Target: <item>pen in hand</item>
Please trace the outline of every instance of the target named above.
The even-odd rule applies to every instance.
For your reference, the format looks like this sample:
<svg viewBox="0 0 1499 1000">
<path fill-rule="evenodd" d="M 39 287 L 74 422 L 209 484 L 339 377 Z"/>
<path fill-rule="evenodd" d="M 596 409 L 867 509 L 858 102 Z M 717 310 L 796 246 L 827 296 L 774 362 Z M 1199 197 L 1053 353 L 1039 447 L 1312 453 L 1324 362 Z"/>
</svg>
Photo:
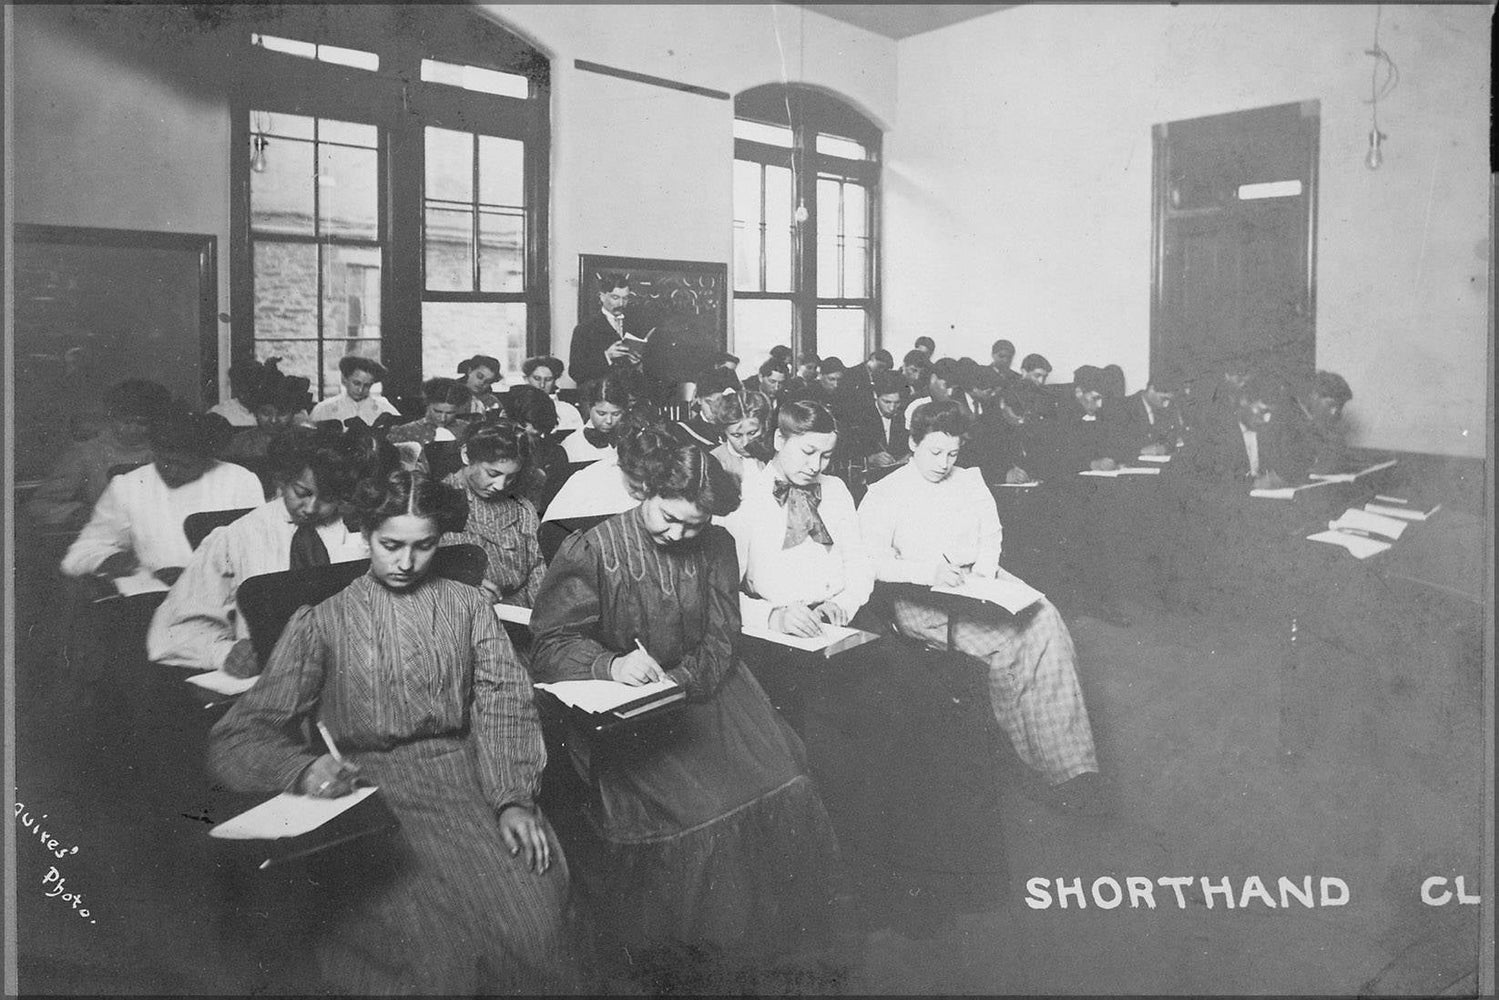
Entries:
<svg viewBox="0 0 1499 1000">
<path fill-rule="evenodd" d="M 659 665 L 655 665 L 656 669 L 650 678 L 651 681 L 661 681 L 666 679 L 665 673 L 659 669 Z M 637 649 L 648 657 L 651 656 L 637 636 L 634 641 Z"/>
</svg>

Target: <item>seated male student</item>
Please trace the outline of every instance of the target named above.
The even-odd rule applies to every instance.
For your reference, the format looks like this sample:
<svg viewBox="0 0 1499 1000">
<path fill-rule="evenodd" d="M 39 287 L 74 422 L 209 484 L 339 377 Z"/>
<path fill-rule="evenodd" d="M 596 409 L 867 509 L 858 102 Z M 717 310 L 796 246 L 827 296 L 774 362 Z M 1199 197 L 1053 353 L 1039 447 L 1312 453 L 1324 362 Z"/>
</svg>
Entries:
<svg viewBox="0 0 1499 1000">
<path fill-rule="evenodd" d="M 92 575 L 111 579 L 130 575 L 140 569 L 171 585 L 191 558 L 191 547 L 184 532 L 184 519 L 192 513 L 254 507 L 264 503 L 264 491 L 258 476 L 243 467 L 214 459 L 230 432 L 226 421 L 216 415 L 195 414 L 175 403 L 155 419 L 148 434 L 154 461 L 138 469 L 114 477 L 101 495 L 91 517 L 69 549 L 60 566 L 64 575 L 79 578 Z"/>
<path fill-rule="evenodd" d="M 1332 473 L 1343 471 L 1348 460 L 1342 417 L 1344 408 L 1354 395 L 1344 377 L 1330 371 L 1318 370 L 1311 378 L 1300 380 L 1291 397 L 1292 407 L 1286 410 L 1292 446 L 1301 452 L 1299 465 L 1305 465 L 1310 473 Z"/>
<path fill-rule="evenodd" d="M 1018 425 L 1037 424 L 1056 416 L 1057 398 L 1045 387 L 1053 366 L 1044 356 L 1034 353 L 1026 356 L 1021 363 L 1020 378 L 1005 390 L 1002 402 L 1012 423 Z"/>
<path fill-rule="evenodd" d="M 1014 344 L 1006 339 L 997 339 L 991 346 L 991 367 L 999 379 L 1001 395 L 1013 390 L 1021 379 L 1021 375 L 1012 368 L 1016 352 Z"/>
<path fill-rule="evenodd" d="M 843 420 L 845 430 L 841 437 L 846 442 L 840 449 L 840 457 L 864 461 L 869 468 L 877 469 L 893 467 L 904 462 L 909 454 L 904 405 L 906 384 L 903 377 L 893 372 L 881 372 L 875 376 L 873 391 L 873 408 L 856 419 Z"/>
<path fill-rule="evenodd" d="M 1002 381 L 992 367 L 980 367 L 973 375 L 969 390 L 976 412 L 973 426 L 959 456 L 959 467 L 979 469 L 985 482 L 1016 484 L 1031 482 L 1033 478 L 1027 468 L 1029 462 L 1021 429 L 1006 418 L 1001 405 Z"/>
<path fill-rule="evenodd" d="M 1120 465 L 1134 465 L 1139 456 L 1172 456 L 1185 442 L 1185 428 L 1178 408 L 1172 405 L 1180 389 L 1179 378 L 1173 373 L 1158 373 L 1151 378 L 1145 388 L 1130 396 L 1106 399 L 1099 416 L 1110 442 L 1109 452 Z"/>
<path fill-rule="evenodd" d="M 934 401 L 955 401 L 967 411 L 968 407 L 963 391 L 964 381 L 961 363 L 956 359 L 943 357 L 930 366 L 930 375 L 926 380 L 926 390 L 924 394 L 919 393 L 908 402 L 906 409 L 906 421 L 908 425 L 916 412 L 921 408 Z"/>
<path fill-rule="evenodd" d="M 958 649 L 987 664 L 991 707 L 1021 760 L 1044 779 L 1063 809 L 1105 810 L 1093 737 L 1077 674 L 1075 647 L 1057 608 L 1044 598 L 1017 613 L 982 605 L 957 613 L 960 619 L 950 629 L 950 610 L 920 596 L 901 595 L 891 600 L 895 623 L 903 634 L 944 647 L 952 634 Z M 1003 533 L 994 498 L 979 473 L 957 467 L 957 459 L 972 419 L 953 401 L 930 404 L 915 415 L 911 424 L 912 458 L 908 464 L 872 486 L 858 512 L 863 540 L 873 559 L 877 580 L 933 586 L 956 586 L 968 579 L 1016 579 L 999 566 Z"/>
<path fill-rule="evenodd" d="M 923 398 L 929 398 L 930 394 L 933 363 L 929 355 L 921 350 L 911 350 L 903 357 L 900 371 L 907 384 L 907 400 L 913 403 Z"/>
<path fill-rule="evenodd" d="M 1288 433 L 1283 387 L 1277 379 L 1255 372 L 1233 391 L 1235 405 L 1232 409 L 1215 407 L 1205 411 L 1202 425 L 1195 429 L 1193 438 L 1168 470 L 1174 479 L 1181 477 L 1206 487 L 1269 489 L 1305 482 L 1310 461 Z"/>
<path fill-rule="evenodd" d="M 361 478 L 372 470 L 367 450 L 349 435 L 293 427 L 275 438 L 268 452 L 276 496 L 233 522 L 208 534 L 154 615 L 147 636 L 147 654 L 153 662 L 194 670 L 223 670 L 237 677 L 252 677 L 260 670 L 246 623 L 237 606 L 237 589 L 244 580 L 260 575 L 368 558 L 368 547 L 361 533 L 347 529 L 341 517 Z"/>
<path fill-rule="evenodd" d="M 109 483 L 109 469 L 123 465 L 139 465 L 152 460 L 148 434 L 152 419 L 169 401 L 169 392 L 163 385 L 143 380 L 127 380 L 109 388 L 104 396 L 108 422 L 96 436 L 68 447 L 28 501 L 26 511 L 34 523 L 45 528 L 75 530 L 87 522 L 97 501 Z"/>
<path fill-rule="evenodd" d="M 1046 432 L 1031 443 L 1039 473 L 1047 478 L 1063 478 L 1085 470 L 1106 471 L 1116 468 L 1118 463 L 1111 456 L 1110 443 L 1104 424 L 1099 418 L 1106 391 L 1104 375 L 1096 366 L 1084 365 L 1075 370 L 1073 380 L 1073 396 L 1059 410 Z"/>
<path fill-rule="evenodd" d="M 379 418 L 385 416 L 398 421 L 402 414 L 383 395 L 372 393 L 372 387 L 386 378 L 386 369 L 378 361 L 357 355 L 349 355 L 340 359 L 339 365 L 342 387 L 340 394 L 323 400 L 315 405 L 310 414 L 311 422 L 334 421 L 341 423 L 353 418 L 361 419 L 367 425 L 374 426 Z"/>
</svg>

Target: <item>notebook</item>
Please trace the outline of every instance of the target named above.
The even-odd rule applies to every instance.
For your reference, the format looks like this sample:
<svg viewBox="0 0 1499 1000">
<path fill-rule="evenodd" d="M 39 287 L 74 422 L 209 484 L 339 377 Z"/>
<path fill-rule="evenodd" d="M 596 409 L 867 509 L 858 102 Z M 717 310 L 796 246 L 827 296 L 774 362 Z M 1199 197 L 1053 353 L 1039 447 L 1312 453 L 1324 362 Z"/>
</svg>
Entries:
<svg viewBox="0 0 1499 1000">
<path fill-rule="evenodd" d="M 1392 548 L 1391 543 L 1335 530 L 1328 530 L 1307 536 L 1308 540 L 1337 545 L 1344 548 L 1358 559 L 1366 559 Z"/>
<path fill-rule="evenodd" d="M 221 840 L 246 843 L 251 851 L 265 856 L 259 867 L 264 868 L 309 855 L 397 825 L 395 818 L 374 786 L 364 786 L 345 796 L 330 799 L 289 793 L 282 793 L 211 828 L 208 835 Z"/>
<path fill-rule="evenodd" d="M 1409 523 L 1399 518 L 1386 516 L 1357 508 L 1351 508 L 1329 523 L 1329 528 L 1335 530 L 1345 530 L 1355 534 L 1366 534 L 1392 541 L 1399 539 Z"/>
<path fill-rule="evenodd" d="M 1316 481 L 1350 483 L 1365 475 L 1393 467 L 1398 464 L 1398 459 L 1390 459 L 1357 471 L 1331 474 L 1322 474 L 1316 473 L 1310 474 L 1309 478 Z"/>
<path fill-rule="evenodd" d="M 844 626 L 824 624 L 822 635 L 814 637 L 806 637 L 791 635 L 753 626 L 742 626 L 743 635 L 810 652 L 820 652 L 827 658 L 879 638 L 876 634 Z"/>
<path fill-rule="evenodd" d="M 1143 475 L 1159 475 L 1161 471 L 1160 466 L 1142 467 L 1129 467 L 1125 466 L 1110 470 L 1083 470 L 1078 474 L 1084 476 L 1117 478 L 1122 476 Z"/>
<path fill-rule="evenodd" d="M 509 622 L 520 625 L 529 626 L 531 621 L 532 609 L 505 604 L 494 604 L 494 610 L 498 619 L 503 622 Z"/>
<path fill-rule="evenodd" d="M 937 586 L 932 588 L 933 593 L 952 594 L 1001 606 L 1013 615 L 1043 599 L 1044 594 L 1020 580 L 978 577 L 969 577 L 961 584 L 954 587 Z"/>
<path fill-rule="evenodd" d="M 685 691 L 675 681 L 668 679 L 643 685 L 629 685 L 613 680 L 588 679 L 541 683 L 534 686 L 551 694 L 565 705 L 592 714 L 612 714 L 620 718 L 631 718 L 686 699 Z"/>
</svg>

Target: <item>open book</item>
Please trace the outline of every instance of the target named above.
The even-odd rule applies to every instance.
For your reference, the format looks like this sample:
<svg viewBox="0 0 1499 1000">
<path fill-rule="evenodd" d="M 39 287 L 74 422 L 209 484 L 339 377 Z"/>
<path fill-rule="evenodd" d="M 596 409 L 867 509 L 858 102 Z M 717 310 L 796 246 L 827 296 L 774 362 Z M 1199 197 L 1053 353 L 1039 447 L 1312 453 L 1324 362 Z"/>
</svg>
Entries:
<svg viewBox="0 0 1499 1000">
<path fill-rule="evenodd" d="M 1398 459 L 1390 459 L 1357 471 L 1331 474 L 1322 474 L 1316 473 L 1310 474 L 1309 478 L 1317 481 L 1350 483 L 1365 475 L 1393 467 L 1398 464 Z"/>
<path fill-rule="evenodd" d="M 876 634 L 844 626 L 824 624 L 822 635 L 815 637 L 802 637 L 753 626 L 743 626 L 741 631 L 743 635 L 810 652 L 820 652 L 827 658 L 879 638 Z"/>
<path fill-rule="evenodd" d="M 1344 548 L 1357 558 L 1366 559 L 1392 548 L 1391 543 L 1337 530 L 1327 530 L 1307 536 L 1308 540 L 1337 545 Z"/>
<path fill-rule="evenodd" d="M 1084 476 L 1117 478 L 1121 476 L 1142 475 L 1159 475 L 1161 471 L 1160 466 L 1138 467 L 1130 467 L 1126 466 L 1116 468 L 1112 470 L 1083 470 L 1078 474 Z"/>
<path fill-rule="evenodd" d="M 668 679 L 643 685 L 629 685 L 613 680 L 586 679 L 535 684 L 535 688 L 549 692 L 565 705 L 593 714 L 612 714 L 620 718 L 631 718 L 686 699 L 685 691 L 675 681 Z"/>
<path fill-rule="evenodd" d="M 1044 599 L 1044 594 L 1020 580 L 979 577 L 969 577 L 960 585 L 953 587 L 932 587 L 934 593 L 952 594 L 997 605 L 1014 614 Z"/>
<path fill-rule="evenodd" d="M 1398 540 L 1407 526 L 1408 522 L 1399 518 L 1389 517 L 1362 509 L 1351 508 L 1329 523 L 1329 528 L 1333 530 L 1342 530 L 1352 534 L 1361 534 L 1391 541 Z"/>
<path fill-rule="evenodd" d="M 531 621 L 532 609 L 500 603 L 493 606 L 497 618 L 503 622 L 509 622 L 529 627 Z"/>
</svg>

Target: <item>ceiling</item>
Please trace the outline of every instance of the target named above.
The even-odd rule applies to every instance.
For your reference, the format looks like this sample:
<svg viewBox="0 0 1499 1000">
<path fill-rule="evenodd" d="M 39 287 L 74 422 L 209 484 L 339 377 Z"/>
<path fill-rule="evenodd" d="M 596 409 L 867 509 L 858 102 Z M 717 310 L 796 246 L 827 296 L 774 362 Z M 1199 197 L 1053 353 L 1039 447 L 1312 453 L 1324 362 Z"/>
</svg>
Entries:
<svg viewBox="0 0 1499 1000">
<path fill-rule="evenodd" d="M 898 40 L 1013 7 L 1019 4 L 937 4 L 869 3 L 849 4 L 799 3 L 795 4 L 827 16 L 890 38 Z"/>
</svg>

